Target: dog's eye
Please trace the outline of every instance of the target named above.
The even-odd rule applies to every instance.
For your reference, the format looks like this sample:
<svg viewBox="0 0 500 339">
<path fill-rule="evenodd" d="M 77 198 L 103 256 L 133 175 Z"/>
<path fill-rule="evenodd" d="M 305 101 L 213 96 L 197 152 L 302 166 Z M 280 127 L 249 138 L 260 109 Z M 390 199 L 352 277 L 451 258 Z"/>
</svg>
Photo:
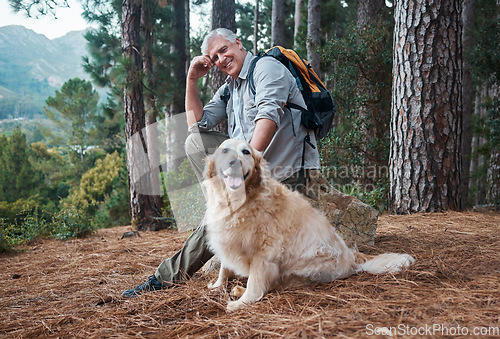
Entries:
<svg viewBox="0 0 500 339">
<path fill-rule="evenodd" d="M 223 153 L 227 153 L 228 151 L 228 149 L 226 148 L 224 148 L 220 151 Z"/>
<path fill-rule="evenodd" d="M 250 155 L 251 153 L 248 149 L 244 149 L 243 151 L 242 149 L 242 153 L 245 155 Z"/>
</svg>

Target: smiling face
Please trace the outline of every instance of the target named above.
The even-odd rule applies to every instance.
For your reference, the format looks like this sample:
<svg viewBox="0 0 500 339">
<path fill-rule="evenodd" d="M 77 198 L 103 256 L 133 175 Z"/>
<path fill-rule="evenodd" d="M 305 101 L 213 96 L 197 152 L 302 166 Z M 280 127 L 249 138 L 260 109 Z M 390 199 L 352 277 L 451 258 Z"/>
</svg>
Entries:
<svg viewBox="0 0 500 339">
<path fill-rule="evenodd" d="M 207 55 L 223 73 L 236 79 L 241 71 L 247 52 L 243 47 L 241 41 L 238 39 L 233 43 L 218 34 L 209 42 L 207 50 Z"/>
</svg>

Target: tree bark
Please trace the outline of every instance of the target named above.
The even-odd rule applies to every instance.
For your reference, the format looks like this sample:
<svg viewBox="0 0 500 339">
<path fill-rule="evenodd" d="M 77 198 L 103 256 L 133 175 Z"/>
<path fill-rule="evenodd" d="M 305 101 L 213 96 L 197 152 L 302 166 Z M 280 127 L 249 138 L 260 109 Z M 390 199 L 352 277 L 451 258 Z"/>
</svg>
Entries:
<svg viewBox="0 0 500 339">
<path fill-rule="evenodd" d="M 172 108 L 171 114 L 185 113 L 185 99 L 186 77 L 185 65 L 188 61 L 186 50 L 186 23 L 185 0 L 173 0 L 174 16 L 172 27 L 173 42 L 172 46 L 176 62 L 178 62 L 178 67 L 173 67 L 173 74 L 178 88 L 174 93 Z"/>
<path fill-rule="evenodd" d="M 285 40 L 284 17 L 284 0 L 272 0 L 272 11 L 271 34 L 271 46 L 281 45 L 285 45 Z"/>
<path fill-rule="evenodd" d="M 294 48 L 298 48 L 298 42 L 297 40 L 300 27 L 302 20 L 302 9 L 304 5 L 304 0 L 295 0 L 294 29 Z"/>
<path fill-rule="evenodd" d="M 160 153 L 158 147 L 158 134 L 156 122 L 159 114 L 156 105 L 156 95 L 152 89 L 147 89 L 145 96 L 145 112 L 147 143 L 148 147 L 147 152 L 149 164 L 154 166 L 150 166 L 150 179 L 152 187 L 160 189 L 161 185 L 160 176 L 161 167 L 155 165 L 160 165 Z M 142 47 L 142 55 L 144 75 L 146 79 L 153 79 L 153 43 L 154 39 L 153 4 L 152 0 L 143 0 L 141 18 L 141 31 L 144 43 Z M 161 211 L 163 204 L 163 200 L 158 190 L 152 191 L 150 197 L 151 208 L 154 213 L 154 217 L 162 217 Z"/>
<path fill-rule="evenodd" d="M 234 32 L 236 32 L 235 11 L 235 0 L 213 0 L 212 5 L 212 24 L 211 26 L 212 30 L 218 28 L 225 28 L 229 29 Z M 212 68 L 211 81 L 210 85 L 212 92 L 213 96 L 220 87 L 224 83 L 226 76 L 220 71 L 215 67 Z"/>
<path fill-rule="evenodd" d="M 307 51 L 307 57 L 310 64 L 317 74 L 320 74 L 320 56 L 317 50 L 321 46 L 320 31 L 321 5 L 321 0 L 309 0 L 308 5 L 308 14 L 307 41 L 306 45 Z"/>
<path fill-rule="evenodd" d="M 476 131 L 471 139 L 471 153 L 470 172 L 474 174 L 475 178 L 469 180 L 469 188 L 475 195 L 472 201 L 472 205 L 484 205 L 487 201 L 488 182 L 486 176 L 486 169 L 488 166 L 488 159 L 481 150 L 484 148 L 488 141 L 483 131 Z M 487 82 L 478 88 L 478 89 L 475 99 L 474 115 L 480 125 L 486 124 L 487 116 L 487 110 L 486 108 L 487 102 L 491 100 L 492 90 Z"/>
<path fill-rule="evenodd" d="M 139 230 L 156 229 L 157 225 L 153 218 L 158 215 L 158 211 L 155 207 L 149 194 L 152 187 L 149 172 L 144 170 L 149 162 L 147 144 L 147 137 L 144 133 L 145 123 L 145 114 L 143 94 L 142 61 L 140 36 L 141 12 L 142 8 L 140 0 L 124 0 L 122 4 L 122 18 L 121 27 L 122 31 L 121 44 L 123 56 L 130 59 L 131 63 L 124 89 L 124 107 L 127 162 L 129 182 L 131 220 L 133 225 Z M 134 137 L 141 142 L 133 142 Z"/>
<path fill-rule="evenodd" d="M 469 55 L 463 55 L 463 110 L 462 137 L 462 178 L 461 182 L 462 200 L 462 209 L 466 209 L 469 204 L 469 186 L 472 140 L 472 129 L 471 120 L 473 113 L 473 97 L 472 74 L 471 64 L 469 59 Z M 475 12 L 474 8 L 475 0 L 464 0 L 463 5 L 463 13 L 462 17 L 463 23 L 463 51 L 471 51 L 473 47 L 473 40 L 474 20 Z"/>
<path fill-rule="evenodd" d="M 360 100 L 361 104 L 356 110 L 357 114 L 364 123 L 361 132 L 366 140 L 362 146 L 363 164 L 361 184 L 367 187 L 373 187 L 377 178 L 367 173 L 372 169 L 387 165 L 386 153 L 377 152 L 378 148 L 370 148 L 369 146 L 374 144 L 376 139 L 383 140 L 386 132 L 386 119 L 382 118 L 384 112 L 388 113 L 387 110 L 381 110 L 380 88 L 371 84 L 382 79 L 375 77 L 368 65 L 360 64 L 358 66 L 359 70 L 357 82 L 357 90 L 359 98 L 366 98 L 366 100 Z M 357 28 L 360 36 L 364 36 L 365 32 L 376 25 L 385 7 L 385 0 L 358 0 L 357 17 Z M 385 42 L 381 40 L 373 47 L 373 51 L 383 51 Z"/>
<path fill-rule="evenodd" d="M 185 74 L 187 75 L 190 64 L 191 57 L 190 46 L 190 40 L 191 42 L 190 35 L 190 1 L 188 0 L 184 0 L 185 4 L 185 29 L 186 53 L 185 70 Z"/>
<path fill-rule="evenodd" d="M 444 211 L 450 209 L 457 210 L 461 208 L 460 185 L 461 163 L 462 83 L 462 45 L 461 2 L 457 0 L 439 0 L 431 2 L 423 1 L 403 0 L 396 3 L 395 16 L 393 78 L 393 87 L 391 117 L 391 143 L 389 207 L 392 212 L 399 213 Z"/>
<path fill-rule="evenodd" d="M 212 29 L 220 28 L 221 27 L 229 29 L 234 32 L 236 32 L 235 9 L 235 0 L 213 0 L 212 5 Z M 213 96 L 218 89 L 224 84 L 226 77 L 217 67 L 213 67 L 211 73 L 210 86 Z M 214 128 L 222 133 L 227 133 L 227 121 L 224 121 Z"/>
<path fill-rule="evenodd" d="M 258 43 L 259 37 L 258 32 L 259 28 L 258 23 L 259 25 L 259 0 L 255 0 L 254 17 L 254 27 L 253 34 L 254 38 L 253 45 L 253 54 L 257 56 L 258 50 Z"/>
<path fill-rule="evenodd" d="M 366 25 L 372 24 L 379 16 L 382 12 L 385 7 L 385 0 L 358 0 L 357 17 L 357 27 L 360 28 Z"/>
</svg>

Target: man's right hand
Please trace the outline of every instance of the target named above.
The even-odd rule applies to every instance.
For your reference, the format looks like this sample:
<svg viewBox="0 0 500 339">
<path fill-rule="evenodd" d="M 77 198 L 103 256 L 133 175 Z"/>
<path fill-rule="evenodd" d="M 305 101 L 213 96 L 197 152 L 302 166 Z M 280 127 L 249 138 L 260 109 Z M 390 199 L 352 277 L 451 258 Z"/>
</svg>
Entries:
<svg viewBox="0 0 500 339">
<path fill-rule="evenodd" d="M 203 114 L 203 106 L 198 93 L 198 79 L 208 74 L 209 70 L 215 65 L 208 56 L 195 56 L 192 60 L 188 71 L 186 85 L 186 94 L 185 103 L 188 126 L 190 126 L 200 120 Z"/>
<path fill-rule="evenodd" d="M 192 59 L 188 72 L 188 76 L 187 74 L 189 80 L 196 80 L 196 81 L 200 78 L 208 74 L 209 70 L 215 65 L 212 61 L 208 56 L 197 56 Z"/>
</svg>

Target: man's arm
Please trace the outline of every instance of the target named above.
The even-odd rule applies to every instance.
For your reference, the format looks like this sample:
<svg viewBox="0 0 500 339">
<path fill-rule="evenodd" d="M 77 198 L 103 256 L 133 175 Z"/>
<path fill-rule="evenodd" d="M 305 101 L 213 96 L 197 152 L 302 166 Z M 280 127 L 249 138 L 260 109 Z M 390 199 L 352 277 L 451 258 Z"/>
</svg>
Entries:
<svg viewBox="0 0 500 339">
<path fill-rule="evenodd" d="M 189 68 L 186 83 L 186 94 L 185 103 L 188 127 L 192 125 L 200 120 L 203 114 L 203 105 L 199 96 L 198 85 L 198 79 L 206 75 L 210 69 L 214 64 L 208 56 L 196 56 L 192 61 Z"/>
<path fill-rule="evenodd" d="M 277 126 L 275 122 L 269 119 L 262 118 L 257 121 L 254 130 L 250 144 L 253 148 L 261 152 L 265 151 L 272 139 L 277 128 Z"/>
</svg>

